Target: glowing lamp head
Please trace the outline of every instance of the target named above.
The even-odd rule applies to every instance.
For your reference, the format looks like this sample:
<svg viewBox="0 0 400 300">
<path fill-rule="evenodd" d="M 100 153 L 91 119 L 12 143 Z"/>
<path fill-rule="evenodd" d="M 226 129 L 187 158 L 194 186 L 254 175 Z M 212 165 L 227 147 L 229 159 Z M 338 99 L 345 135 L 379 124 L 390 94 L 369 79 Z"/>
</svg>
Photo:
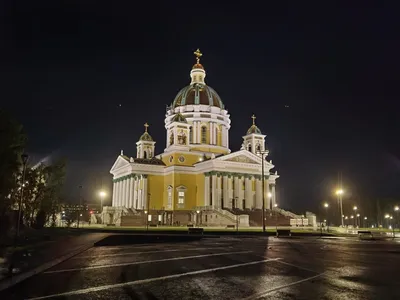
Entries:
<svg viewBox="0 0 400 300">
<path fill-rule="evenodd" d="M 358 209 L 356 205 L 355 207 L 354 205 L 353 210 L 357 210 Z"/>
<path fill-rule="evenodd" d="M 270 198 L 272 197 L 272 193 L 269 192 L 267 195 L 269 199 Z"/>
<path fill-rule="evenodd" d="M 324 207 L 327 208 L 329 207 L 329 204 L 328 203 L 324 203 Z"/>
<path fill-rule="evenodd" d="M 102 198 L 106 197 L 106 192 L 104 191 L 100 191 L 99 194 L 100 197 Z"/>
<path fill-rule="evenodd" d="M 274 207 L 278 207 L 278 204 L 276 203 L 275 202 Z"/>
<path fill-rule="evenodd" d="M 400 207 L 399 209 L 399 206 L 395 206 L 394 209 L 395 211 L 399 211 Z"/>
<path fill-rule="evenodd" d="M 341 195 L 345 192 L 341 189 L 337 189 L 339 190 L 336 190 L 336 195 Z"/>
</svg>

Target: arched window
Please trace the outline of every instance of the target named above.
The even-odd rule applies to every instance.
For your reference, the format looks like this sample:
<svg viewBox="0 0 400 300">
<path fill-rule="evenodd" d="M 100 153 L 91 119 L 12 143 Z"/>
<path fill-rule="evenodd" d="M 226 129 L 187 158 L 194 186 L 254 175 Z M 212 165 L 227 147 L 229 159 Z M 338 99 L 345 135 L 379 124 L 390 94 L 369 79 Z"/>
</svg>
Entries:
<svg viewBox="0 0 400 300">
<path fill-rule="evenodd" d="M 170 145 L 173 145 L 174 143 L 174 136 L 173 132 L 171 132 L 170 137 Z"/>
<path fill-rule="evenodd" d="M 146 159 L 147 157 L 147 152 L 145 149 L 143 153 L 143 158 Z"/>
<path fill-rule="evenodd" d="M 189 143 L 192 144 L 193 142 L 193 127 L 190 128 L 189 137 Z"/>
<path fill-rule="evenodd" d="M 204 125 L 201 129 L 201 142 L 204 144 L 208 143 L 207 142 L 207 127 L 205 126 Z"/>
<path fill-rule="evenodd" d="M 258 143 L 256 147 L 257 152 L 260 152 L 261 150 L 261 145 Z"/>
<path fill-rule="evenodd" d="M 249 142 L 247 149 L 248 147 L 248 151 L 250 151 L 251 153 L 252 149 L 251 144 Z"/>
</svg>

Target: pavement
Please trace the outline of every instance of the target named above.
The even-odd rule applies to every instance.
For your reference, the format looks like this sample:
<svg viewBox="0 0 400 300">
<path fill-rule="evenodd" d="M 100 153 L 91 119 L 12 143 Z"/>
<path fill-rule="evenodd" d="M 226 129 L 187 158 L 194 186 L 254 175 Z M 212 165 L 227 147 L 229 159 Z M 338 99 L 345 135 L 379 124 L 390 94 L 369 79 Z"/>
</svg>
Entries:
<svg viewBox="0 0 400 300">
<path fill-rule="evenodd" d="M 159 243 L 93 247 L 67 260 L 0 293 L 0 299 L 161 299 L 284 299 L 400 299 L 399 279 L 397 266 L 400 256 L 400 242 L 396 240 L 372 241 L 344 238 L 325 238 L 307 237 L 297 238 L 253 237 L 221 237 L 175 243 Z"/>
<path fill-rule="evenodd" d="M 94 243 L 109 235 L 105 233 L 83 233 L 78 236 L 62 236 L 56 239 L 38 243 L 24 247 L 10 248 L 10 254 L 5 257 L 0 257 L 0 291 L 10 285 L 25 279 L 73 256 L 93 246 Z M 12 264 L 12 277 L 9 273 L 10 264 Z"/>
</svg>

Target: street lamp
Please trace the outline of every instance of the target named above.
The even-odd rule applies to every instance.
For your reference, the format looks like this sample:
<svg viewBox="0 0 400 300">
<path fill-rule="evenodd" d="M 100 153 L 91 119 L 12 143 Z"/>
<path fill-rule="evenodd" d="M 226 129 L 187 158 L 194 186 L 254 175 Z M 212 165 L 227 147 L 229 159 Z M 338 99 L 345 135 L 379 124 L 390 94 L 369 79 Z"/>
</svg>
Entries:
<svg viewBox="0 0 400 300">
<path fill-rule="evenodd" d="M 20 190 L 21 190 L 20 197 L 18 213 L 17 226 L 16 234 L 16 238 L 20 237 L 19 236 L 20 230 L 20 226 L 22 209 L 23 193 L 25 184 L 23 184 L 25 181 L 26 167 L 29 157 L 27 154 L 23 153 L 21 156 L 22 163 L 23 165 L 22 178 Z"/>
<path fill-rule="evenodd" d="M 196 222 L 198 227 L 200 224 L 199 215 L 200 217 L 199 213 L 200 215 L 200 210 L 196 210 L 197 215 L 196 216 Z"/>
<path fill-rule="evenodd" d="M 267 232 L 266 231 L 265 216 L 265 187 L 264 162 L 265 155 L 269 154 L 268 153 L 268 151 L 264 150 L 263 151 L 259 151 L 258 154 L 261 155 L 262 163 L 262 223 L 263 233 Z"/>
<path fill-rule="evenodd" d="M 341 224 L 343 228 L 344 226 L 344 218 L 343 211 L 342 200 L 342 196 L 344 193 L 343 189 L 338 189 L 337 191 L 336 189 L 336 194 L 338 197 L 339 204 L 340 208 L 340 213 L 342 217 L 341 218 Z"/>
<path fill-rule="evenodd" d="M 354 212 L 356 212 L 358 208 L 356 207 L 358 206 L 354 206 L 353 208 Z M 357 226 L 357 215 L 355 219 L 354 225 Z"/>
<path fill-rule="evenodd" d="M 329 223 L 328 218 L 328 209 L 329 205 L 328 203 L 324 203 L 324 206 L 326 210 L 325 214 L 326 212 L 326 218 L 327 222 L 326 220 L 327 228 L 327 232 L 329 232 L 329 228 L 328 221 Z"/>
<path fill-rule="evenodd" d="M 368 219 L 366 215 L 364 218 L 364 227 L 363 225 L 364 228 L 369 227 L 365 224 L 367 224 L 367 219 Z"/>
<path fill-rule="evenodd" d="M 234 204 L 236 211 L 236 231 L 238 232 L 239 223 L 237 207 L 238 203 L 237 204 L 238 200 L 238 197 L 235 197 L 234 199 L 235 203 Z"/>
<path fill-rule="evenodd" d="M 105 191 L 101 190 L 100 192 L 99 190 L 99 194 L 101 201 L 101 216 L 102 224 L 104 224 L 103 221 L 103 201 L 104 199 L 107 195 Z"/>
<path fill-rule="evenodd" d="M 275 212 L 275 216 L 276 230 L 276 236 L 278 236 L 278 219 L 277 221 L 278 216 L 277 212 Z M 278 205 L 276 202 L 274 205 L 275 210 L 276 208 L 277 210 Z"/>
<path fill-rule="evenodd" d="M 399 206 L 396 205 L 394 208 L 394 210 L 397 214 L 397 226 L 400 232 L 400 224 L 399 213 L 400 209 Z"/>
</svg>

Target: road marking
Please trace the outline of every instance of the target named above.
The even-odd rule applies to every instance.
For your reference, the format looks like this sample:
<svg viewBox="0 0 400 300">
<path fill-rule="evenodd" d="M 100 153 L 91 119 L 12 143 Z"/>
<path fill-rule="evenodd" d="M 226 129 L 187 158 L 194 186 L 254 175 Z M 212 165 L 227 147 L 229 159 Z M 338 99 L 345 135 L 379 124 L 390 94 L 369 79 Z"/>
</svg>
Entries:
<svg viewBox="0 0 400 300">
<path fill-rule="evenodd" d="M 90 255 L 82 256 L 78 256 L 71 259 L 81 259 L 86 258 L 84 259 L 91 258 L 98 258 L 109 257 L 122 256 L 136 254 L 149 254 L 156 253 L 171 252 L 188 251 L 207 250 L 220 249 L 233 248 L 231 247 L 209 247 L 207 248 L 192 248 L 184 249 L 186 248 L 180 249 L 159 250 L 150 251 L 130 252 L 111 254 L 105 254 L 107 255 L 99 254 Z"/>
<path fill-rule="evenodd" d="M 276 261 L 281 258 L 276 258 L 272 259 L 268 259 L 232 265 L 200 270 L 177 274 L 158 277 L 140 280 L 132 281 L 128 282 L 102 286 L 94 287 L 72 291 L 63 293 L 50 295 L 40 297 L 30 298 L 26 300 L 36 300 L 47 299 L 57 297 L 80 295 L 95 292 L 116 288 L 135 285 L 144 284 L 162 280 L 173 279 L 182 277 L 207 273 L 223 270 L 235 268 L 252 265 L 260 264 L 272 261 Z"/>
<path fill-rule="evenodd" d="M 253 295 L 243 299 L 244 300 L 251 300 L 258 299 L 265 296 L 270 293 L 296 285 L 304 282 L 309 281 L 322 276 L 325 275 L 326 272 L 310 277 L 300 280 L 296 281 L 289 284 L 283 285 L 270 289 L 266 291 L 254 294 Z"/>
<path fill-rule="evenodd" d="M 237 252 L 228 252 L 209 254 L 191 256 L 177 257 L 170 258 L 164 259 L 153 260 L 143 261 L 124 263 L 115 264 L 101 265 L 96 265 L 87 267 L 79 268 L 75 268 L 59 270 L 50 271 L 44 272 L 44 274 L 57 273 L 76 271 L 95 269 L 104 268 L 117 267 L 122 266 L 135 265 L 152 263 L 159 262 L 190 259 L 195 258 L 199 258 L 215 256 L 219 256 L 235 254 L 238 254 L 249 253 L 253 251 L 239 251 Z"/>
<path fill-rule="evenodd" d="M 300 269 L 314 273 L 320 273 L 314 270 L 303 267 L 289 263 L 285 262 L 281 260 L 276 262 L 287 265 Z"/>
</svg>

